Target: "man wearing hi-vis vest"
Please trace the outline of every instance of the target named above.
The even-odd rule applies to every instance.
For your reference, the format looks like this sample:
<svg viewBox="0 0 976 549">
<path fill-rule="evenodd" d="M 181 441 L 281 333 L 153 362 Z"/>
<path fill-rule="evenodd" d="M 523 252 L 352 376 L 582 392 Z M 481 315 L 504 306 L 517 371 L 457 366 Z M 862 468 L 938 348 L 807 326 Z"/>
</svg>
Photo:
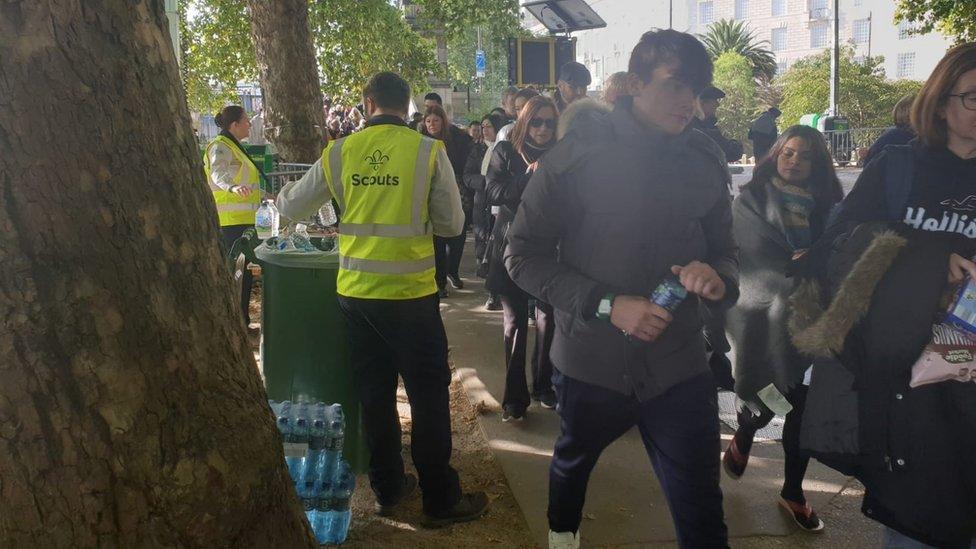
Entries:
<svg viewBox="0 0 976 549">
<path fill-rule="evenodd" d="M 433 528 L 479 518 L 489 505 L 484 492 L 462 494 L 457 473 L 449 464 L 452 446 L 448 386 L 450 381 L 447 340 L 439 310 L 432 236 L 454 237 L 462 232 L 463 212 L 454 173 L 442 142 L 425 137 L 405 125 L 410 95 L 409 85 L 397 74 L 385 72 L 374 75 L 362 92 L 368 120 L 364 130 L 329 143 L 322 156 L 300 180 L 285 186 L 276 198 L 280 214 L 293 219 L 307 218 L 333 197 L 340 207 L 339 244 L 340 266 L 337 278 L 338 300 L 348 322 L 355 379 L 362 405 L 370 457 L 370 482 L 376 497 L 376 512 L 387 517 L 415 488 L 418 478 L 405 473 L 401 453 L 401 429 L 396 404 L 397 376 L 402 376 L 411 407 L 412 427 L 412 455 L 423 496 L 424 524 Z"/>
</svg>

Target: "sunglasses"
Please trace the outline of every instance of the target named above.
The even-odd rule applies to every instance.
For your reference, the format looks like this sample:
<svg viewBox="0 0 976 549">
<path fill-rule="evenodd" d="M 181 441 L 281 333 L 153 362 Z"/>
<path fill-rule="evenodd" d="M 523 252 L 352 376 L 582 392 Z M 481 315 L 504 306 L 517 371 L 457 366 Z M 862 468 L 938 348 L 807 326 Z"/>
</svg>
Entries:
<svg viewBox="0 0 976 549">
<path fill-rule="evenodd" d="M 533 128 L 538 128 L 544 126 L 549 129 L 556 129 L 556 120 L 552 118 L 532 118 L 529 122 L 529 126 Z"/>
</svg>

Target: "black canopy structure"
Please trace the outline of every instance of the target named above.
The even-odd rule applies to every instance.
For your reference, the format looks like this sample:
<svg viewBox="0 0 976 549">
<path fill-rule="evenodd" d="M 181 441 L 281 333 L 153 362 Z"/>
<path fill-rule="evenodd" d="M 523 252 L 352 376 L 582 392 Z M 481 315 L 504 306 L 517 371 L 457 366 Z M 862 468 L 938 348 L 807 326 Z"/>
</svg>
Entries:
<svg viewBox="0 0 976 549">
<path fill-rule="evenodd" d="M 561 33 L 567 33 L 583 30 L 602 28 L 607 26 L 606 22 L 601 18 L 585 0 L 534 0 L 525 3 L 521 6 L 534 15 L 552 34 Z"/>
</svg>

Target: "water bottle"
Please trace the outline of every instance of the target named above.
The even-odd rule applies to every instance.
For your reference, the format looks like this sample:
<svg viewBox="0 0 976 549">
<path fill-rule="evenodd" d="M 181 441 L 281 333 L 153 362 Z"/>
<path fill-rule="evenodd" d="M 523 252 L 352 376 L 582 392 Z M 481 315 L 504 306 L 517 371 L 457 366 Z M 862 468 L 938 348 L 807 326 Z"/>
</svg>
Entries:
<svg viewBox="0 0 976 549">
<path fill-rule="evenodd" d="M 265 240 L 274 237 L 278 235 L 278 213 L 272 201 L 267 199 L 262 201 L 255 215 L 255 227 L 258 238 Z"/>
<path fill-rule="evenodd" d="M 341 544 L 346 540 L 351 520 L 350 502 L 355 486 L 355 477 L 348 462 L 343 460 L 339 463 L 329 500 L 325 532 L 325 543 Z"/>
<path fill-rule="evenodd" d="M 306 516 L 310 516 L 309 523 L 316 540 L 319 544 L 327 543 L 331 517 L 328 509 L 332 506 L 330 497 L 331 491 L 331 486 L 327 491 L 322 491 L 317 494 L 318 497 L 311 501 L 311 510 Z"/>
<path fill-rule="evenodd" d="M 338 220 L 331 201 L 324 204 L 318 211 L 318 222 L 324 227 L 332 226 L 337 224 Z"/>
<path fill-rule="evenodd" d="M 291 479 L 295 484 L 297 491 L 303 491 L 303 483 L 302 475 L 307 455 L 308 443 L 308 432 L 307 419 L 303 417 L 299 417 L 291 424 L 290 436 L 286 438 L 285 445 L 285 458 Z"/>
<path fill-rule="evenodd" d="M 301 498 L 304 504 L 305 510 L 305 514 L 313 533 L 318 540 L 319 534 L 317 528 L 317 523 L 321 522 L 319 516 L 324 515 L 325 510 L 320 501 L 325 495 L 316 488 L 305 497 Z"/>
<path fill-rule="evenodd" d="M 674 313 L 687 296 L 687 291 L 680 282 L 674 275 L 668 275 L 654 290 L 650 297 L 650 301 L 665 309 L 670 313 Z"/>
<path fill-rule="evenodd" d="M 327 438 L 326 422 L 323 414 L 316 413 L 310 425 L 309 432 L 309 444 L 308 455 L 303 474 L 304 486 L 304 495 L 301 491 L 299 496 L 308 497 L 322 486 L 324 478 L 318 473 L 323 469 L 322 464 L 325 457 L 323 454 L 326 446 Z"/>
<path fill-rule="evenodd" d="M 276 425 L 282 437 L 283 441 L 286 441 L 290 435 L 290 424 L 289 420 L 290 406 L 291 404 L 289 400 L 272 405 L 276 420 Z"/>
<path fill-rule="evenodd" d="M 273 200 L 268 200 L 268 203 L 271 214 L 271 236 L 275 236 L 275 237 L 279 235 L 280 221 L 280 214 Z"/>
<path fill-rule="evenodd" d="M 302 251 L 310 252 L 318 250 L 312 245 L 308 234 L 306 225 L 299 222 L 291 233 L 290 238 L 295 248 Z"/>
<path fill-rule="evenodd" d="M 342 455 L 344 435 L 344 418 L 341 405 L 335 404 L 326 408 L 325 419 L 326 436 L 324 442 L 324 447 L 317 466 L 316 477 L 319 482 L 326 483 L 331 481 L 335 476 Z"/>
</svg>

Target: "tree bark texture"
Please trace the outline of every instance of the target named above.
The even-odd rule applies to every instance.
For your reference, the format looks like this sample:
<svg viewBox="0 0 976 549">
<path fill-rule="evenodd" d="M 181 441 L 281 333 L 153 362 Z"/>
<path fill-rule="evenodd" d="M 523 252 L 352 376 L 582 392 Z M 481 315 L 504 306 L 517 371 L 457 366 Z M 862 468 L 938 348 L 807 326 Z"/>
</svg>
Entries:
<svg viewBox="0 0 976 549">
<path fill-rule="evenodd" d="M 282 158 L 292 162 L 312 163 L 320 157 L 324 145 L 325 125 L 324 104 L 318 75 L 319 73 L 308 21 L 308 0 L 248 0 L 251 17 L 251 26 L 263 95 L 265 111 L 265 130 L 268 138 L 277 148 Z"/>
<path fill-rule="evenodd" d="M 218 248 L 218 226 L 213 200 L 205 181 L 160 0 L 6 0 L 0 3 L 0 408 L 0 547 L 310 547 L 315 546 L 283 463 L 281 445 L 232 290 L 229 269 Z"/>
</svg>

